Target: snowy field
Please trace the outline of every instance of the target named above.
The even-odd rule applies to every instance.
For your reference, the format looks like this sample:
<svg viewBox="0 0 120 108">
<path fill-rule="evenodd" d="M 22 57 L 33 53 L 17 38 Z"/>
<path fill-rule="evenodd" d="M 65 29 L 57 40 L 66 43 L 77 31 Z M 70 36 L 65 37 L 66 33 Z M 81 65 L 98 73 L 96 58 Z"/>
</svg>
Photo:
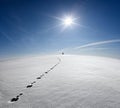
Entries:
<svg viewBox="0 0 120 108">
<path fill-rule="evenodd" d="M 102 57 L 89 56 L 67 55 L 54 55 L 52 56 L 47 56 L 31 57 L 7 60 L 3 61 L 0 61 L 0 108 L 120 108 L 120 60 L 110 58 Z M 18 100 L 12 103 L 10 100 L 20 94 L 21 92 L 22 94 Z M 37 78 L 41 75 L 45 75 L 40 78 L 41 79 Z M 33 85 L 30 87 L 26 87 L 31 84 Z"/>
</svg>

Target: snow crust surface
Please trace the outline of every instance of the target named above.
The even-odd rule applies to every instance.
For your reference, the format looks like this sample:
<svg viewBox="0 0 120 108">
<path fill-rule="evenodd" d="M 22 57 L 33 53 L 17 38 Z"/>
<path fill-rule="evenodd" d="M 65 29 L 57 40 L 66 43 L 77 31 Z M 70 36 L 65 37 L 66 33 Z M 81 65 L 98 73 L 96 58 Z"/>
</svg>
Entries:
<svg viewBox="0 0 120 108">
<path fill-rule="evenodd" d="M 0 62 L 0 108 L 120 108 L 120 60 L 110 58 L 102 57 L 89 56 L 67 55 L 54 55 L 52 56 L 27 57 L 25 58 L 15 59 L 3 61 Z M 58 56 L 61 60 L 61 61 L 59 65 L 58 65 L 41 79 L 40 80 L 36 80 L 37 77 L 41 74 L 42 74 L 48 70 L 58 62 Z M 9 103 L 8 101 L 12 98 L 14 97 L 21 92 L 23 93 L 19 100 L 13 103 Z M 32 82 L 35 81 L 37 82 L 30 88 L 26 88 L 26 86 Z"/>
</svg>

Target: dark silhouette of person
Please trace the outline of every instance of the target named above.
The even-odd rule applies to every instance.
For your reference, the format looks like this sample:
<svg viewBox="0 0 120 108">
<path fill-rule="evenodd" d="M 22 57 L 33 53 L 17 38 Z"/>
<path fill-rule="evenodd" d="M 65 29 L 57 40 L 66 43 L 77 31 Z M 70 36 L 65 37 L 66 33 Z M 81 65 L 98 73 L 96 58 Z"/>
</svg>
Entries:
<svg viewBox="0 0 120 108">
<path fill-rule="evenodd" d="M 64 55 L 64 52 L 62 52 L 62 55 Z"/>
</svg>

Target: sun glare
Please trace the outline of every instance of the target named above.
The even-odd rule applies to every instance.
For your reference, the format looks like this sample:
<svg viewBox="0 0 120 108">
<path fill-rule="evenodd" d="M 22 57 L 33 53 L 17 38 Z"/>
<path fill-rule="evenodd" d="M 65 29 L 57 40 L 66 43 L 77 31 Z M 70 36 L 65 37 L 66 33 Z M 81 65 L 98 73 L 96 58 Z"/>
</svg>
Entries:
<svg viewBox="0 0 120 108">
<path fill-rule="evenodd" d="M 64 25 L 67 26 L 71 26 L 73 24 L 73 20 L 72 17 L 66 17 L 63 21 Z"/>
<path fill-rule="evenodd" d="M 60 31 L 63 31 L 68 28 L 69 29 L 70 28 L 74 28 L 75 25 L 80 25 L 78 22 L 79 17 L 76 17 L 70 14 L 71 15 L 64 15 L 63 17 L 59 17 L 53 16 L 52 17 L 60 21 L 60 22 L 57 27 L 60 26 L 62 26 L 62 30 Z"/>
</svg>

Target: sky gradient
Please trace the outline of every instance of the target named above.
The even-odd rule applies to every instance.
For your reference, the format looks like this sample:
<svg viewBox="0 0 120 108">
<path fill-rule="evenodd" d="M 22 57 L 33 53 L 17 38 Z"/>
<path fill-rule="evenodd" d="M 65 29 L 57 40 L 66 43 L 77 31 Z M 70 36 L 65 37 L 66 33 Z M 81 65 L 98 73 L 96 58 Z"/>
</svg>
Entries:
<svg viewBox="0 0 120 108">
<path fill-rule="evenodd" d="M 106 41 L 113 40 L 120 40 L 120 4 L 119 0 L 0 0 L 0 57 L 14 56 L 25 55 L 43 54 L 58 53 L 63 50 L 66 53 L 82 54 L 95 55 L 111 56 L 115 57 L 120 58 L 120 43 L 119 41 L 111 43 L 106 44 L 102 44 L 82 49 L 74 49 L 74 48 L 88 44 L 96 42 Z M 61 22 L 54 17 L 62 18 L 66 15 L 72 15 L 76 18 L 80 18 L 75 21 L 80 25 L 75 25 L 71 28 L 68 28 L 63 31 L 63 26 L 58 26 Z"/>
</svg>

